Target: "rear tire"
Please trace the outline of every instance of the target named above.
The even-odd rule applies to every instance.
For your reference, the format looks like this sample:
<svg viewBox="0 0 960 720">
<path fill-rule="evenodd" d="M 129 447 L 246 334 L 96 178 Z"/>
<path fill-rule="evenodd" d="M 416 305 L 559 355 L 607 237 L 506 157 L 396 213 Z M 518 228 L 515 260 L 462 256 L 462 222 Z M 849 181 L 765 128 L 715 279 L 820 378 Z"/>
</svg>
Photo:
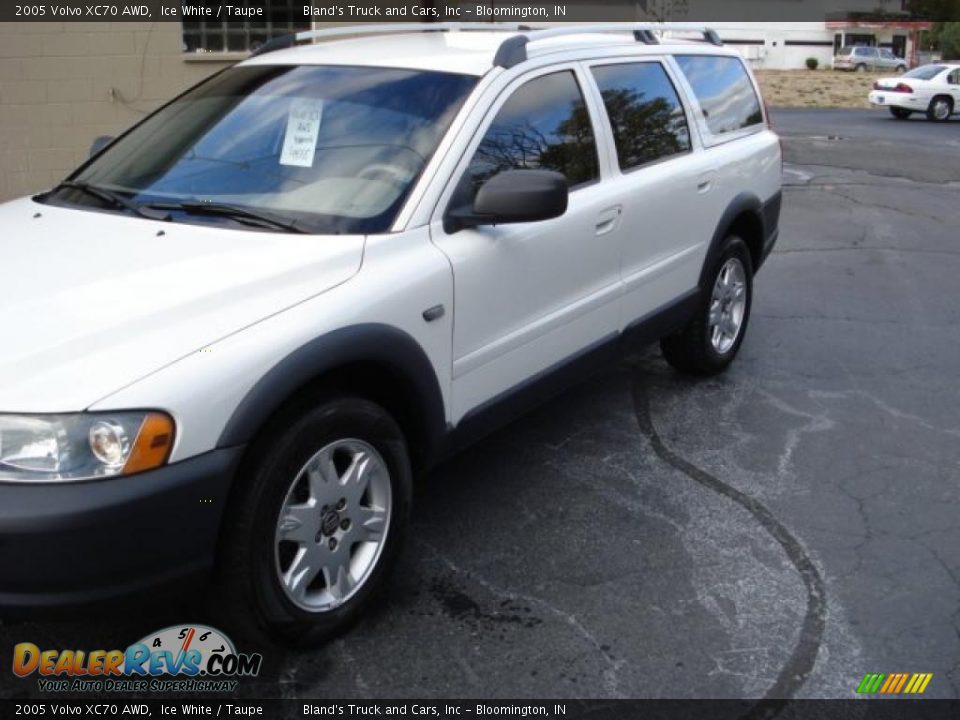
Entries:
<svg viewBox="0 0 960 720">
<path fill-rule="evenodd" d="M 379 406 L 361 398 L 334 398 L 283 414 L 258 440 L 228 507 L 218 561 L 215 609 L 224 613 L 227 625 L 253 640 L 303 646 L 317 645 L 343 631 L 358 619 L 382 591 L 398 551 L 409 515 L 412 475 L 404 437 L 397 423 Z"/>
<path fill-rule="evenodd" d="M 949 120 L 954 108 L 953 99 L 948 96 L 941 95 L 936 96 L 932 99 L 927 111 L 927 117 L 930 121 L 937 122 L 945 122 Z"/>
<path fill-rule="evenodd" d="M 678 371 L 692 375 L 707 376 L 719 373 L 726 369 L 736 356 L 746 332 L 752 301 L 752 262 L 750 253 L 744 241 L 736 235 L 727 238 L 702 290 L 701 304 L 695 316 L 681 332 L 661 338 L 661 347 L 665 360 Z"/>
<path fill-rule="evenodd" d="M 862 73 L 866 71 L 867 68 L 865 64 L 857 64 L 854 69 L 854 72 L 858 73 Z"/>
<path fill-rule="evenodd" d="M 893 117 L 899 120 L 904 120 L 908 119 L 912 115 L 911 111 L 903 108 L 895 107 L 890 107 L 889 110 Z"/>
</svg>

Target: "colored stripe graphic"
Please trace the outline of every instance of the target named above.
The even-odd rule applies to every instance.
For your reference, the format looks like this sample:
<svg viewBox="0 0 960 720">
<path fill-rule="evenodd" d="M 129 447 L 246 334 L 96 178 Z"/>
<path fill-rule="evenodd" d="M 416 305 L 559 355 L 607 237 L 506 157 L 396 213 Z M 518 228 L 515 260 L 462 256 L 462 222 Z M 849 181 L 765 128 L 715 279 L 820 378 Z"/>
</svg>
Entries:
<svg viewBox="0 0 960 720">
<path fill-rule="evenodd" d="M 880 690 L 880 694 L 885 694 L 889 693 L 891 689 L 896 683 L 899 678 L 899 674 L 894 673 L 889 675 Z"/>
<path fill-rule="evenodd" d="M 881 684 L 886 676 L 881 673 L 868 673 L 863 679 L 857 690 L 858 693 L 871 694 L 876 693 L 879 689 Z"/>
<path fill-rule="evenodd" d="M 900 693 L 904 685 L 907 681 L 909 677 L 909 674 L 903 673 L 897 683 L 895 688 L 890 691 L 893 693 Z"/>
<path fill-rule="evenodd" d="M 889 695 L 900 694 L 922 694 L 933 677 L 933 673 L 866 673 L 855 691 L 860 694 L 873 694 L 877 693 Z"/>
<path fill-rule="evenodd" d="M 913 675 L 910 682 L 907 686 L 905 693 L 914 694 L 922 694 L 932 678 L 932 673 L 918 673 Z"/>
</svg>

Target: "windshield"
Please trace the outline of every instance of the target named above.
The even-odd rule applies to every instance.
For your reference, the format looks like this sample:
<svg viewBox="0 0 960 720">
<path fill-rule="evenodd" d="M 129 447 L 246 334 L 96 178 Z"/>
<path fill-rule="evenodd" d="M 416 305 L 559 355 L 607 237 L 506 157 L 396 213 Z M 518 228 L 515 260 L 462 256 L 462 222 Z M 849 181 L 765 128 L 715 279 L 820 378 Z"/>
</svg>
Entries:
<svg viewBox="0 0 960 720">
<path fill-rule="evenodd" d="M 946 66 L 940 65 L 926 65 L 914 69 L 904 74 L 902 77 L 919 79 L 924 80 L 929 80 L 940 74 L 942 72 L 947 69 Z"/>
<path fill-rule="evenodd" d="M 232 223 L 237 219 L 210 212 L 196 212 L 199 203 L 245 209 L 295 223 L 300 230 L 321 234 L 387 232 L 412 186 L 435 149 L 452 118 L 477 81 L 474 77 L 446 73 L 363 67 L 257 65 L 225 70 L 151 116 L 71 178 L 74 185 L 84 184 L 116 193 L 140 205 L 158 204 L 175 209 L 169 219 L 200 223 Z M 66 186 L 54 195 L 61 202 L 102 207 L 104 203 L 91 193 Z"/>
</svg>

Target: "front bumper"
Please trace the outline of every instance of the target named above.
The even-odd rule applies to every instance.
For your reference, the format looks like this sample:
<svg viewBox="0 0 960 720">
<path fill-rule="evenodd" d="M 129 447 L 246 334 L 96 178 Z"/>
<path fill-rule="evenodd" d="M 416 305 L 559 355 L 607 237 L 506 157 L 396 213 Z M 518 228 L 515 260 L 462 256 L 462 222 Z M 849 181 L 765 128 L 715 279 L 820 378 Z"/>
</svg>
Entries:
<svg viewBox="0 0 960 720">
<path fill-rule="evenodd" d="M 243 447 L 216 450 L 160 469 L 132 476 L 85 482 L 57 484 L 0 484 L 0 607 L 8 609 L 71 606 L 134 593 L 211 568 L 224 507 Z"/>
</svg>

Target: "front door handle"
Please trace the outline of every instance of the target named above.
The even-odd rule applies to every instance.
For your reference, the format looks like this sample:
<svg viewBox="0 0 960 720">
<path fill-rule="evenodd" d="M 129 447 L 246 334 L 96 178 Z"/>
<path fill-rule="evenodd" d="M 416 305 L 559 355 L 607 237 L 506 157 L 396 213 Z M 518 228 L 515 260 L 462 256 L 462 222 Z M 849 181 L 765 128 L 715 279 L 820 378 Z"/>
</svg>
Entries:
<svg viewBox="0 0 960 720">
<path fill-rule="evenodd" d="M 602 236 L 614 230 L 617 226 L 622 215 L 623 209 L 621 205 L 617 205 L 604 210 L 598 215 L 596 223 L 596 232 L 597 236 Z"/>
</svg>

